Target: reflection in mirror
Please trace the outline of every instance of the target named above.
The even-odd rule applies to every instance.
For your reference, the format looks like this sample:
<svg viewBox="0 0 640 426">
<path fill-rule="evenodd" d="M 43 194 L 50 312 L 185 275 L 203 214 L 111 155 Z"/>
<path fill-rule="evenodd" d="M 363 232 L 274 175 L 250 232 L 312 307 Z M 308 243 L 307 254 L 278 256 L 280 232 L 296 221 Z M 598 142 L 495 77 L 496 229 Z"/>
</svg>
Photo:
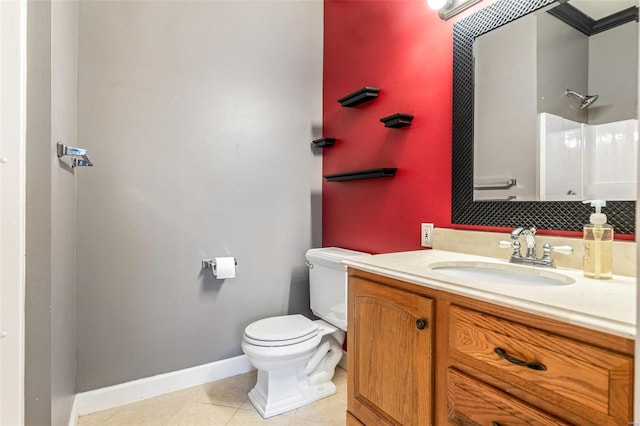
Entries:
<svg viewBox="0 0 640 426">
<path fill-rule="evenodd" d="M 473 160 L 474 200 L 535 201 L 578 201 L 587 199 L 636 200 L 637 142 L 638 21 L 635 0 L 601 1 L 573 0 L 560 5 L 554 4 L 478 36 L 473 43 L 474 79 L 474 156 Z"/>
<path fill-rule="evenodd" d="M 590 208 L 579 201 L 508 201 L 510 194 L 503 189 L 481 189 L 483 194 L 503 192 L 508 195 L 495 202 L 498 197 L 483 196 L 493 201 L 474 201 L 474 153 L 485 149 L 474 147 L 474 122 L 475 92 L 474 45 L 477 38 L 538 11 L 548 11 L 566 1 L 546 0 L 498 0 L 456 22 L 453 27 L 453 109 L 452 132 L 452 224 L 503 227 L 535 226 L 539 229 L 580 231 L 591 213 Z M 538 72 L 537 62 L 529 61 L 528 72 L 537 74 L 519 75 L 514 70 L 506 73 L 511 78 L 516 78 L 509 102 L 499 105 L 508 107 L 502 115 L 495 117 L 489 125 L 504 133 L 513 119 L 514 110 L 524 102 L 532 113 L 533 131 L 523 129 L 510 135 L 509 147 L 517 147 L 513 157 L 507 157 L 505 147 L 499 152 L 500 163 L 516 164 L 517 170 L 534 167 L 533 173 L 539 175 L 540 161 L 538 144 L 531 155 L 518 143 L 532 134 L 537 135 L 541 117 L 547 117 L 542 122 L 548 129 L 554 126 L 565 126 L 561 140 L 568 148 L 586 143 L 572 132 L 571 126 L 579 126 L 581 133 L 594 132 L 593 127 L 628 120 L 623 117 L 596 122 L 596 107 L 603 116 L 613 111 L 619 102 L 605 88 L 589 87 L 589 73 L 615 73 L 614 66 L 608 57 L 596 72 L 587 65 L 587 77 L 585 86 L 573 81 L 575 71 L 554 73 L 566 79 L 559 82 L 556 91 L 545 94 L 542 103 L 538 92 L 539 78 L 541 82 L 551 84 L 551 80 L 544 76 L 545 69 Z M 607 201 L 607 217 L 617 234 L 635 234 L 635 201 Z M 564 7 L 555 15 L 564 15 L 563 20 L 581 21 L 577 27 L 584 33 L 608 32 L 612 19 L 603 19 L 591 10 L 577 14 Z M 500 185 L 511 185 L 508 179 L 516 179 L 516 184 L 506 189 L 517 188 L 520 184 L 521 177 L 513 178 L 513 174 L 489 171 L 485 177 L 501 179 L 480 181 L 475 184 L 491 188 Z M 597 151 L 578 166 L 584 171 L 592 163 L 609 165 L 609 173 L 623 159 L 606 157 L 604 152 Z M 525 49 L 539 56 L 550 54 L 548 50 L 543 50 L 537 36 L 526 42 L 511 43 L 519 49 Z M 562 183 L 569 163 L 562 159 L 545 168 L 548 172 L 545 176 L 555 176 Z M 515 66 L 507 61 L 511 53 L 504 52 L 492 66 L 493 73 Z M 580 95 L 599 95 L 598 99 L 583 110 L 579 109 L 583 100 L 576 95 L 566 93 L 568 88 Z M 627 22 L 637 21 L 637 6 L 622 14 L 629 14 Z M 540 109 L 554 104 L 564 105 L 564 111 Z M 622 152 L 626 147 L 615 150 L 625 158 L 634 158 L 634 153 Z M 619 2 L 617 0 L 587 1 L 590 5 Z M 635 95 L 636 88 L 619 86 L 623 92 Z M 622 46 L 618 44 L 613 48 L 608 48 L 605 54 L 613 54 Z M 601 143 L 617 140 L 617 131 Z M 571 56 L 574 52 L 560 54 L 559 61 Z M 542 179 L 534 176 L 534 185 L 539 186 Z M 594 173 L 595 179 L 607 180 L 611 176 L 600 177 Z M 556 44 L 556 39 L 548 38 L 547 43 Z M 634 150 L 637 142 L 634 135 L 632 142 Z M 581 6 L 582 0 L 570 2 Z M 575 115 L 562 116 L 567 111 Z M 570 121 L 556 123 L 555 119 Z M 553 67 L 547 73 L 554 74 Z"/>
</svg>

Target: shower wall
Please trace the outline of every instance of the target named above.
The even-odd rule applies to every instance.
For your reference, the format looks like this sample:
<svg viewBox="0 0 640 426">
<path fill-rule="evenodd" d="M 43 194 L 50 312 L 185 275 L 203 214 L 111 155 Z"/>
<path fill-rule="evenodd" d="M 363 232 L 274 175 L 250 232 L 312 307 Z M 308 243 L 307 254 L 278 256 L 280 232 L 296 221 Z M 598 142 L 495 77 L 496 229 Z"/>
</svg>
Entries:
<svg viewBox="0 0 640 426">
<path fill-rule="evenodd" d="M 79 143 L 86 148 L 95 167 L 84 171 L 78 182 L 77 391 L 81 392 L 241 355 L 240 342 L 244 327 L 258 318 L 291 313 L 308 313 L 308 274 L 304 256 L 306 249 L 321 245 L 321 153 L 312 150 L 309 143 L 321 134 L 323 3 L 319 1 L 206 1 L 155 2 L 137 1 L 80 2 L 78 68 Z M 234 255 L 238 261 L 237 278 L 221 281 L 201 269 L 202 258 Z"/>
<path fill-rule="evenodd" d="M 594 125 L 590 125 L 573 121 L 553 114 L 542 113 L 539 117 L 540 168 L 539 172 L 540 184 L 540 200 L 565 201 L 577 201 L 594 199 L 613 200 L 636 200 L 637 162 L 637 119 L 632 119 Z"/>
</svg>

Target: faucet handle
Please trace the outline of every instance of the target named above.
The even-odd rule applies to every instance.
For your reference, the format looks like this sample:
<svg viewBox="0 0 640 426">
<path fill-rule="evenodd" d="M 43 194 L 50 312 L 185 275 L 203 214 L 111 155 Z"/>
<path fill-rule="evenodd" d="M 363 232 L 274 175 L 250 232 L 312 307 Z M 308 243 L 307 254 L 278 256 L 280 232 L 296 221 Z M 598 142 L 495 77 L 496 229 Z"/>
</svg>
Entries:
<svg viewBox="0 0 640 426">
<path fill-rule="evenodd" d="M 511 259 L 518 258 L 522 257 L 521 256 L 520 251 L 521 243 L 517 240 L 513 242 L 505 241 L 500 241 L 499 243 L 499 247 L 502 248 L 512 248 L 513 250 L 511 257 Z"/>
<path fill-rule="evenodd" d="M 502 248 L 512 248 L 515 243 L 514 241 L 514 243 L 507 241 L 502 240 L 502 241 L 499 242 L 499 247 Z"/>
<path fill-rule="evenodd" d="M 564 254 L 572 254 L 574 249 L 570 246 L 560 246 L 552 247 L 549 243 L 543 245 L 543 256 L 541 259 L 545 266 L 551 267 L 555 267 L 555 263 L 551 256 L 551 251 L 556 252 Z"/>
</svg>

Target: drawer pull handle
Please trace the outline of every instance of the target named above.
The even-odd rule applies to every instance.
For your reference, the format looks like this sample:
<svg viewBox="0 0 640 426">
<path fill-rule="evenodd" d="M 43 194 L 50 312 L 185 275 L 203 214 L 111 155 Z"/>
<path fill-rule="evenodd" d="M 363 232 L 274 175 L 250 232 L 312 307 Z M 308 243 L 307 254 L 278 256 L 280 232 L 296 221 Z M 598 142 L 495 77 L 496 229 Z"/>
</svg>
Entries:
<svg viewBox="0 0 640 426">
<path fill-rule="evenodd" d="M 524 361 L 512 356 L 507 354 L 503 349 L 496 347 L 494 351 L 500 358 L 504 359 L 513 364 L 526 367 L 534 370 L 543 371 L 547 369 L 545 365 L 540 363 L 534 362 L 530 362 Z"/>
<path fill-rule="evenodd" d="M 500 424 L 498 422 L 494 421 L 492 421 L 491 426 L 500 426 Z"/>
<path fill-rule="evenodd" d="M 426 325 L 426 321 L 423 319 L 417 319 L 416 322 L 416 327 L 420 330 L 421 330 L 425 329 Z"/>
</svg>

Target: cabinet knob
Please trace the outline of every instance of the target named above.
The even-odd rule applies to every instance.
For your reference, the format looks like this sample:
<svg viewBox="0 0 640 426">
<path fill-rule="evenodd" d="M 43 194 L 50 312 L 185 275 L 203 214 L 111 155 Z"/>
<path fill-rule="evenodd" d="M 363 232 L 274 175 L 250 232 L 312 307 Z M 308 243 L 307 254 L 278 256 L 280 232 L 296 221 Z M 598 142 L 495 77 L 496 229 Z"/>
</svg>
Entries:
<svg viewBox="0 0 640 426">
<path fill-rule="evenodd" d="M 500 426 L 500 424 L 498 422 L 494 421 L 492 421 L 491 426 Z"/>
<path fill-rule="evenodd" d="M 426 321 L 423 319 L 417 319 L 416 322 L 416 327 L 420 330 L 421 330 L 425 329 L 426 325 Z"/>
</svg>

